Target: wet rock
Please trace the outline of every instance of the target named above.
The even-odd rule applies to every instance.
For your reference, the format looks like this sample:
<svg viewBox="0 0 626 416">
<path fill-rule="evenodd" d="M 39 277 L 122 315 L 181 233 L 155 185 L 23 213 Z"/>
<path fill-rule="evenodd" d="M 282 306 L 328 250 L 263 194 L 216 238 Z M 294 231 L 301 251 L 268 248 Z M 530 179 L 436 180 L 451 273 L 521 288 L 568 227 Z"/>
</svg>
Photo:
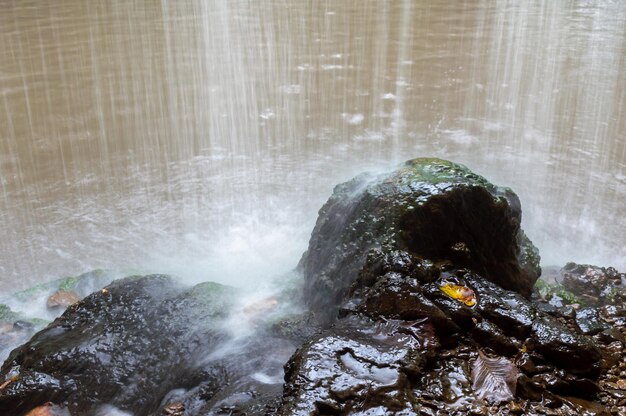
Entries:
<svg viewBox="0 0 626 416">
<path fill-rule="evenodd" d="M 376 280 L 378 272 L 399 271 L 426 283 L 436 275 L 429 264 L 441 269 L 442 262 L 451 262 L 458 266 L 466 267 L 501 286 L 529 297 L 534 283 L 540 273 L 537 252 L 520 228 L 521 212 L 518 197 L 509 189 L 496 187 L 463 166 L 438 159 L 414 159 L 394 172 L 380 176 L 362 175 L 349 182 L 337 186 L 329 201 L 322 208 L 307 251 L 300 262 L 305 278 L 305 298 L 313 311 L 330 323 L 336 316 L 338 306 L 344 302 L 360 276 L 359 285 L 366 285 Z"/>
<path fill-rule="evenodd" d="M 57 291 L 50 296 L 47 300 L 47 307 L 50 309 L 60 308 L 64 309 L 73 304 L 79 301 L 80 299 L 77 293 L 73 291 Z"/>
<path fill-rule="evenodd" d="M 569 263 L 559 271 L 563 287 L 582 299 L 584 303 L 591 305 L 601 305 L 605 303 L 614 303 L 620 300 L 626 300 L 623 282 L 626 282 L 626 274 L 620 273 L 613 268 L 606 268 L 589 265 L 572 263 Z"/>
<path fill-rule="evenodd" d="M 519 369 L 525 373 L 531 375 L 535 374 L 539 372 L 531 355 L 527 352 L 523 352 L 517 357 L 516 364 Z"/>
<path fill-rule="evenodd" d="M 551 283 L 541 278 L 536 281 L 534 290 L 542 302 L 540 307 L 545 308 L 552 308 L 554 311 L 567 305 L 579 305 L 584 301 L 560 283 Z M 559 274 L 558 276 L 552 276 L 552 279 L 556 279 L 561 278 Z"/>
<path fill-rule="evenodd" d="M 533 401 L 540 401 L 543 397 L 545 392 L 545 388 L 535 381 L 534 381 L 529 377 L 523 374 L 517 378 L 517 384 L 516 395 L 521 398 Z"/>
<path fill-rule="evenodd" d="M 69 411 L 65 408 L 54 404 L 49 402 L 41 406 L 36 407 L 26 414 L 26 416 L 70 416 Z"/>
<path fill-rule="evenodd" d="M 622 306 L 609 304 L 601 307 L 600 309 L 600 313 L 604 320 L 612 324 L 622 326 L 626 326 L 626 309 Z M 624 306 L 624 303 L 620 304 Z"/>
<path fill-rule="evenodd" d="M 536 312 L 529 302 L 515 292 L 504 290 L 491 282 L 487 281 L 472 273 L 467 273 L 465 276 L 466 281 L 479 293 L 479 299 L 477 307 L 477 311 L 485 318 L 489 320 L 499 327 L 504 333 L 522 340 L 529 336 L 531 331 L 533 322 L 536 316 Z"/>
<path fill-rule="evenodd" d="M 601 332 L 608 329 L 606 324 L 601 320 L 598 309 L 594 308 L 586 307 L 588 308 L 582 308 L 577 311 L 575 318 L 576 323 L 578 327 L 583 334 L 589 335 L 593 335 Z"/>
<path fill-rule="evenodd" d="M 312 314 L 307 312 L 307 313 L 289 315 L 280 317 L 280 319 L 268 323 L 270 332 L 275 336 L 290 340 L 296 345 L 300 345 L 314 336 L 321 331 L 317 322 L 314 318 Z"/>
<path fill-rule="evenodd" d="M 501 332 L 499 328 L 493 324 L 485 320 L 483 320 L 475 325 L 471 332 L 471 336 L 481 345 L 486 346 L 496 353 L 502 355 L 510 356 L 516 354 L 519 349 L 518 345 L 508 336 Z"/>
<path fill-rule="evenodd" d="M 117 275 L 110 271 L 97 269 L 97 270 L 90 271 L 77 276 L 66 277 L 48 282 L 43 283 L 15 293 L 11 296 L 23 302 L 31 302 L 42 296 L 49 296 L 57 292 L 65 292 L 67 293 L 74 292 L 80 300 L 94 291 L 103 287 L 112 282 Z"/>
<path fill-rule="evenodd" d="M 545 316 L 535 319 L 532 328 L 532 337 L 535 350 L 553 362 L 558 366 L 567 370 L 573 374 L 591 377 L 597 377 L 600 371 L 600 365 L 601 353 L 599 347 L 594 343 L 592 339 L 579 336 L 570 331 L 559 323 L 553 318 Z"/>
<path fill-rule="evenodd" d="M 410 363 L 413 368 L 408 373 L 416 373 L 425 363 L 420 342 L 412 336 L 399 332 L 394 325 L 384 325 L 365 319 L 352 318 L 340 320 L 332 329 L 307 343 L 299 349 L 286 366 L 286 383 L 280 415 L 339 414 L 354 414 L 358 411 L 387 412 L 382 414 L 406 411 L 413 412 L 417 410 L 410 405 L 416 401 L 408 397 L 413 393 L 405 367 Z"/>
<path fill-rule="evenodd" d="M 618 328 L 610 328 L 604 330 L 597 335 L 597 337 L 601 342 L 605 344 L 609 344 L 616 341 L 621 343 L 622 345 L 626 345 L 626 338 L 622 332 L 620 332 Z"/>
<path fill-rule="evenodd" d="M 455 357 L 451 357 L 444 360 L 437 361 L 432 371 L 426 371 L 421 380 L 421 386 L 419 395 L 420 399 L 426 397 L 440 412 L 442 408 L 463 408 L 475 402 L 476 398 L 473 396 L 470 365 L 469 361 Z"/>
<path fill-rule="evenodd" d="M 237 344 L 228 344 L 229 348 L 225 351 L 217 350 L 210 353 L 203 364 L 203 368 L 213 369 L 210 373 L 197 376 L 196 380 L 205 380 L 174 398 L 172 402 L 182 403 L 185 408 L 185 415 L 216 415 L 247 414 L 254 415 L 275 414 L 280 401 L 284 379 L 283 367 L 295 349 L 292 343 L 282 338 L 275 337 L 269 332 L 258 330 L 253 336 L 237 339 Z"/>
<path fill-rule="evenodd" d="M 162 396 L 175 385 L 184 384 L 197 352 L 220 340 L 220 332 L 215 326 L 215 318 L 224 314 L 228 299 L 229 290 L 220 285 L 204 284 L 185 291 L 166 276 L 153 275 L 122 279 L 74 304 L 59 318 L 21 347 L 13 351 L 2 367 L 1 375 L 13 373 L 18 379 L 0 392 L 0 413 L 17 415 L 36 405 L 50 401 L 67 405 L 70 411 L 84 414 L 93 411 L 99 404 L 108 403 L 140 415 L 146 414 L 157 406 Z"/>
<path fill-rule="evenodd" d="M 436 307 L 443 311 L 446 316 L 464 332 L 471 330 L 475 324 L 474 322 L 480 318 L 475 308 L 467 306 L 464 303 L 450 297 L 441 290 L 441 287 L 448 282 L 450 277 L 445 275 L 438 281 L 424 285 L 423 290 L 426 297 L 431 300 Z M 465 283 L 462 281 L 456 281 L 461 284 Z"/>
<path fill-rule="evenodd" d="M 0 359 L 4 359 L 10 350 L 24 342 L 37 330 L 45 326 L 48 322 L 44 320 L 27 316 L 22 313 L 14 312 L 8 305 L 0 304 Z"/>
<path fill-rule="evenodd" d="M 421 287 L 417 280 L 395 272 L 389 272 L 383 276 L 369 289 L 364 292 L 363 296 L 364 300 L 362 306 L 359 310 L 371 316 L 382 316 L 395 319 L 412 320 L 428 318 L 438 327 L 446 331 L 457 332 L 459 328 L 448 315 L 423 295 Z"/>
<path fill-rule="evenodd" d="M 299 265 L 304 274 L 304 289 L 297 283 L 277 296 L 250 303 L 232 312 L 233 290 L 210 282 L 184 289 L 166 276 L 133 277 L 118 281 L 69 307 L 61 317 L 11 354 L 1 371 L 0 412 L 19 415 L 51 400 L 77 414 L 90 414 L 105 402 L 137 415 L 351 415 L 596 414 L 587 409 L 622 409 L 626 398 L 619 394 L 626 371 L 623 339 L 626 316 L 620 290 L 623 278 L 616 270 L 567 265 L 568 282 L 549 284 L 539 281 L 531 297 L 531 289 L 539 274 L 537 252 L 519 227 L 521 216 L 518 198 L 508 189 L 496 187 L 459 165 L 435 159 L 416 159 L 388 175 L 362 175 L 340 186 L 322 209 L 308 249 Z M 274 316 L 283 302 L 299 298 L 311 308 Z M 81 294 L 80 284 L 90 279 L 69 279 L 54 289 Z M 30 331 L 13 320 L 5 324 L 7 331 Z M 598 309 L 587 307 L 594 301 L 618 301 Z M 255 330 L 252 336 L 240 327 L 243 320 Z"/>
</svg>

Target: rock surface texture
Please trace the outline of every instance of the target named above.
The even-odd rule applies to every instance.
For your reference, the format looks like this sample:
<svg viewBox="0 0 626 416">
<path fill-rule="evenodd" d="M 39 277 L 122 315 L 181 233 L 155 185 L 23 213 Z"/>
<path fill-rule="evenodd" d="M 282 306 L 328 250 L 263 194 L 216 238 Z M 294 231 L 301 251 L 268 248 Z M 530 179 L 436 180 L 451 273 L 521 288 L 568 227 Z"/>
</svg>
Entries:
<svg viewBox="0 0 626 416">
<path fill-rule="evenodd" d="M 108 404 L 137 415 L 510 415 L 626 415 L 626 276 L 613 269 L 571 263 L 540 280 L 539 253 L 521 229 L 520 201 L 510 189 L 497 187 L 460 165 L 437 159 L 415 159 L 386 175 L 363 175 L 338 186 L 322 210 L 298 270 L 303 276 L 303 287 L 286 289 L 280 296 L 241 309 L 259 315 L 253 336 L 238 336 L 227 329 L 240 323 L 232 309 L 234 290 L 210 283 L 182 289 L 166 276 L 124 278 L 69 307 L 63 315 L 12 353 L 1 369 L 0 413 L 20 416 L 39 406 L 57 406 L 73 415 L 88 414 Z M 300 298 L 308 309 L 272 314 L 267 311 Z"/>
<path fill-rule="evenodd" d="M 338 305 L 358 287 L 368 286 L 386 272 L 398 272 L 417 277 L 422 281 L 434 280 L 444 267 L 467 268 L 502 287 L 516 292 L 528 298 L 540 273 L 537 250 L 521 230 L 521 207 L 518 197 L 508 188 L 496 187 L 464 166 L 438 159 L 414 159 L 389 174 L 376 176 L 364 174 L 336 187 L 328 202 L 322 207 L 307 250 L 299 264 L 304 272 L 306 297 L 312 309 L 331 320 Z"/>
</svg>

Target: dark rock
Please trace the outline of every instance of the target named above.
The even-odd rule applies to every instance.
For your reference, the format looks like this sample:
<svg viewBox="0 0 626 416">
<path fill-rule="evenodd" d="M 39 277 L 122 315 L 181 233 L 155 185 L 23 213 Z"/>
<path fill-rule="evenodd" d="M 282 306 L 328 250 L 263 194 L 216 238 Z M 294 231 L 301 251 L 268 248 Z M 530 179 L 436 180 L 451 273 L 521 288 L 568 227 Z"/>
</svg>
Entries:
<svg viewBox="0 0 626 416">
<path fill-rule="evenodd" d="M 35 325 L 31 322 L 19 320 L 13 323 L 13 329 L 20 331 L 27 331 L 29 332 L 34 330 L 35 329 Z"/>
<path fill-rule="evenodd" d="M 350 414 L 358 410 L 394 414 L 404 411 L 413 412 L 417 410 L 411 403 L 416 403 L 415 399 L 410 397 L 413 393 L 409 379 L 410 374 L 419 373 L 425 364 L 428 353 L 420 346 L 425 342 L 398 331 L 397 325 L 389 324 L 384 325 L 369 320 L 352 317 L 339 321 L 332 329 L 307 343 L 299 349 L 286 366 L 285 385 L 281 415 L 290 416 L 316 414 Z"/>
<path fill-rule="evenodd" d="M 567 392 L 569 387 L 568 383 L 564 381 L 560 374 L 554 373 L 543 373 L 532 376 L 531 380 L 538 385 L 543 389 L 546 389 L 556 393 L 563 393 Z"/>
<path fill-rule="evenodd" d="M 71 411 L 83 414 L 94 411 L 99 404 L 108 403 L 142 416 L 155 409 L 164 395 L 175 386 L 184 385 L 199 352 L 220 341 L 220 331 L 215 325 L 215 319 L 224 315 L 229 299 L 229 289 L 216 284 L 201 284 L 189 290 L 182 290 L 167 276 L 153 275 L 123 279 L 73 305 L 59 318 L 21 347 L 13 351 L 2 367 L 2 376 L 17 372 L 17 381 L 0 391 L 0 413 L 17 415 L 48 401 L 67 405 Z"/>
<path fill-rule="evenodd" d="M 468 268 L 503 287 L 529 297 L 534 283 L 540 273 L 537 251 L 520 229 L 521 213 L 519 199 L 510 189 L 496 187 L 463 166 L 438 159 L 416 159 L 407 162 L 398 170 L 381 176 L 361 175 L 349 182 L 337 186 L 332 196 L 321 210 L 307 250 L 300 263 L 305 276 L 305 298 L 313 311 L 330 323 L 336 317 L 338 305 L 342 304 L 361 275 L 360 285 L 366 285 L 376 280 L 377 276 L 390 271 L 405 273 L 425 283 L 436 276 L 431 265 L 436 265 L 441 270 L 447 261 Z"/>
<path fill-rule="evenodd" d="M 284 379 L 283 367 L 296 348 L 289 340 L 274 336 L 264 329 L 259 329 L 253 336 L 235 339 L 228 343 L 225 351 L 212 351 L 209 355 L 211 359 L 203 361 L 203 368 L 218 369 L 218 373 L 201 375 L 195 378 L 204 382 L 172 399 L 173 401 L 182 403 L 186 411 L 185 415 L 215 415 L 246 414 L 252 415 L 275 414 L 280 401 Z"/>
<path fill-rule="evenodd" d="M 274 336 L 290 340 L 296 345 L 300 345 L 321 331 L 316 320 L 313 317 L 311 313 L 304 313 L 300 314 L 297 314 L 285 316 L 275 321 L 269 322 L 270 332 Z"/>
<path fill-rule="evenodd" d="M 600 308 L 600 313 L 605 320 L 615 325 L 624 326 L 626 325 L 626 309 L 623 307 L 624 303 L 621 304 L 623 305 L 619 307 L 616 305 L 605 305 Z"/>
<path fill-rule="evenodd" d="M 568 375 L 563 379 L 568 385 L 567 395 L 570 396 L 579 397 L 585 399 L 595 399 L 600 390 L 599 384 L 592 380 L 584 378 L 579 378 Z"/>
<path fill-rule="evenodd" d="M 471 332 L 472 338 L 477 341 L 480 345 L 487 346 L 497 354 L 509 356 L 516 354 L 520 350 L 511 337 L 504 335 L 497 326 L 485 320 L 484 320 L 475 325 Z"/>
<path fill-rule="evenodd" d="M 422 289 L 417 280 L 395 272 L 389 272 L 383 276 L 369 289 L 365 291 L 363 305 L 359 310 L 373 317 L 382 316 L 393 319 L 414 320 L 424 318 L 430 319 L 436 326 L 444 331 L 457 332 L 459 328 L 448 315 L 423 295 Z"/>
<path fill-rule="evenodd" d="M 613 303 L 626 300 L 626 294 L 623 282 L 626 281 L 626 274 L 621 274 L 611 267 L 607 268 L 581 264 L 569 263 L 559 271 L 562 286 L 577 296 L 586 304 L 598 306 L 607 303 Z"/>
<path fill-rule="evenodd" d="M 516 361 L 516 365 L 520 370 L 529 375 L 533 375 L 539 372 L 532 357 L 529 353 L 525 352 L 520 354 Z"/>
<path fill-rule="evenodd" d="M 534 304 L 536 310 L 542 313 L 551 315 L 552 316 L 558 316 L 559 312 L 558 308 L 553 305 L 549 303 L 543 302 L 539 302 Z"/>
<path fill-rule="evenodd" d="M 582 308 L 577 311 L 575 318 L 576 323 L 578 327 L 583 334 L 589 335 L 593 335 L 608 329 L 606 324 L 601 320 L 598 309 L 589 307 L 585 308 Z"/>
<path fill-rule="evenodd" d="M 465 277 L 467 281 L 479 294 L 479 298 L 477 306 L 477 311 L 485 318 L 491 321 L 501 329 L 506 335 L 513 336 L 521 340 L 529 336 L 536 313 L 534 309 L 526 299 L 514 292 L 505 290 L 492 283 L 483 279 L 469 272 Z"/>
<path fill-rule="evenodd" d="M 604 330 L 597 335 L 598 340 L 605 344 L 609 344 L 616 341 L 620 342 L 622 345 L 626 345 L 626 337 L 620 332 L 618 328 L 610 328 L 605 330 Z"/>
<path fill-rule="evenodd" d="M 458 357 L 451 357 L 446 359 L 437 361 L 434 365 L 431 371 L 426 371 L 423 376 L 420 383 L 421 397 L 426 397 L 432 402 L 436 403 L 439 410 L 449 407 L 463 407 L 470 404 L 476 400 L 472 390 L 471 374 L 469 361 Z"/>
<path fill-rule="evenodd" d="M 425 296 L 429 298 L 436 307 L 443 311 L 453 322 L 465 332 L 469 331 L 474 327 L 475 323 L 480 317 L 475 307 L 470 307 L 458 300 L 450 297 L 441 290 L 442 285 L 451 280 L 453 275 L 445 273 L 437 282 L 424 285 L 423 289 Z M 456 280 L 454 283 L 464 287 L 467 286 L 463 280 L 455 276 Z M 480 303 L 480 294 L 478 294 L 479 298 Z"/>
<path fill-rule="evenodd" d="M 535 319 L 532 328 L 532 337 L 534 344 L 534 349 L 556 365 L 567 370 L 573 374 L 590 377 L 597 377 L 600 371 L 600 365 L 601 353 L 599 348 L 594 342 L 592 338 L 579 336 L 570 331 L 559 323 L 553 318 L 545 316 Z"/>
</svg>

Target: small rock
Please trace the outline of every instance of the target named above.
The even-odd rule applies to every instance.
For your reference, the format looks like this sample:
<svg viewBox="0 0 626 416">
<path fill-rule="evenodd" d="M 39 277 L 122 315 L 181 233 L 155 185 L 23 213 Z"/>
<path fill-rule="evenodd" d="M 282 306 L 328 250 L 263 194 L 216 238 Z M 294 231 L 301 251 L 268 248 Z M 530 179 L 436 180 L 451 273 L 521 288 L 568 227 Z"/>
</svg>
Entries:
<svg viewBox="0 0 626 416">
<path fill-rule="evenodd" d="M 609 390 L 609 394 L 615 398 L 618 399 L 626 399 L 626 391 L 622 390 L 617 390 L 617 389 L 615 390 Z"/>
<path fill-rule="evenodd" d="M 511 402 L 508 407 L 510 414 L 519 415 L 524 413 L 524 411 L 523 406 L 519 403 L 515 402 Z"/>
<path fill-rule="evenodd" d="M 589 307 L 583 308 L 578 311 L 575 316 L 576 325 L 577 325 L 581 332 L 587 335 L 593 335 L 601 332 L 607 329 L 606 325 L 601 321 L 600 316 L 597 309 Z"/>
<path fill-rule="evenodd" d="M 163 415 L 166 416 L 180 416 L 184 415 L 185 409 L 185 407 L 183 403 L 173 403 L 168 405 L 163 408 Z"/>
<path fill-rule="evenodd" d="M 474 401 L 470 406 L 469 410 L 469 414 L 473 415 L 480 416 L 487 414 L 487 408 L 483 403 L 482 401 Z"/>
<path fill-rule="evenodd" d="M 68 410 L 55 404 L 48 402 L 41 406 L 36 407 L 26 414 L 26 416 L 71 416 Z"/>
<path fill-rule="evenodd" d="M 31 331 L 34 329 L 35 325 L 32 323 L 27 321 L 19 320 L 15 322 L 14 321 L 13 328 L 14 330 L 21 331 Z"/>
<path fill-rule="evenodd" d="M 248 316 L 255 316 L 271 312 L 278 306 L 278 300 L 274 298 L 270 297 L 246 305 L 243 309 L 243 313 Z"/>
<path fill-rule="evenodd" d="M 64 309 L 73 304 L 81 300 L 75 291 L 67 291 L 59 290 L 50 296 L 47 301 L 47 305 L 48 309 L 62 308 Z"/>
</svg>

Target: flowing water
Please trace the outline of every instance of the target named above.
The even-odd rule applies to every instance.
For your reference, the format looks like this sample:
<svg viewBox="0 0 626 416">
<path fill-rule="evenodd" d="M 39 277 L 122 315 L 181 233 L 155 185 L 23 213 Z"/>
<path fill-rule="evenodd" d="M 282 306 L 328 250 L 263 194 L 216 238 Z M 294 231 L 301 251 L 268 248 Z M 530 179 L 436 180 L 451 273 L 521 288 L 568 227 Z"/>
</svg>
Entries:
<svg viewBox="0 0 626 416">
<path fill-rule="evenodd" d="M 0 4 L 0 289 L 5 292 L 47 280 L 96 268 L 171 272 L 193 281 L 212 280 L 246 286 L 293 267 L 306 246 L 319 209 L 335 185 L 361 171 L 387 169 L 404 160 L 420 156 L 437 156 L 459 161 L 498 184 L 511 186 L 520 196 L 524 210 L 524 229 L 540 249 L 545 264 L 562 264 L 570 259 L 626 269 L 626 9 L 623 0 L 477 1 L 266 1 L 220 0 L 150 1 L 6 0 Z"/>
</svg>

